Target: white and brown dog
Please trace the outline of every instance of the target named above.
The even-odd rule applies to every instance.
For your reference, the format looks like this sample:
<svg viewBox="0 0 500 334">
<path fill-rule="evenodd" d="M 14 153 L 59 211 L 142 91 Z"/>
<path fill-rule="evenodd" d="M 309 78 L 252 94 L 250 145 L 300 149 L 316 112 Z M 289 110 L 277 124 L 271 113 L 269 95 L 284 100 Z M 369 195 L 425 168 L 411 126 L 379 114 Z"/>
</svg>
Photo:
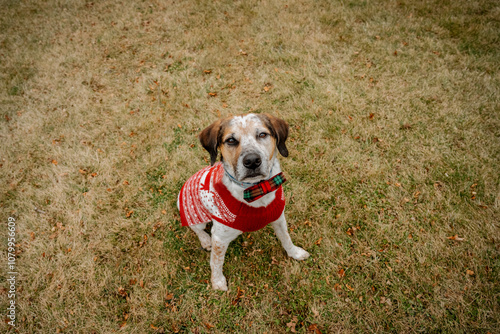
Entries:
<svg viewBox="0 0 500 334">
<path fill-rule="evenodd" d="M 229 243 L 243 232 L 258 230 L 270 223 L 288 255 L 297 260 L 303 260 L 309 257 L 309 253 L 303 249 L 294 245 L 288 233 L 284 210 L 285 201 L 282 186 L 284 179 L 277 156 L 278 152 L 285 157 L 289 155 L 285 143 L 288 136 L 288 124 L 283 120 L 267 114 L 249 114 L 242 116 L 228 117 L 215 122 L 203 130 L 199 136 L 202 146 L 210 153 L 211 165 L 199 171 L 185 183 L 179 195 L 177 204 L 180 211 L 182 225 L 190 227 L 197 235 L 203 248 L 211 251 L 211 280 L 213 289 L 228 290 L 227 281 L 222 271 L 225 254 Z M 203 230 L 209 221 L 213 221 L 211 236 Z M 216 163 L 219 149 L 221 153 L 221 163 Z"/>
</svg>

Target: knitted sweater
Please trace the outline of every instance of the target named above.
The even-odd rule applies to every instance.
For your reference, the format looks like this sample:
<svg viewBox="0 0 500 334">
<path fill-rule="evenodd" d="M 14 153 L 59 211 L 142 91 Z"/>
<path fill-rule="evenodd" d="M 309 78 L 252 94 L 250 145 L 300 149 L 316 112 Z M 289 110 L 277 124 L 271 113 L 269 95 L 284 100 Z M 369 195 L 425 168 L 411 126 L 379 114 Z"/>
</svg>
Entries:
<svg viewBox="0 0 500 334">
<path fill-rule="evenodd" d="M 249 232 L 256 231 L 266 226 L 280 217 L 284 210 L 285 203 L 285 199 L 282 186 L 277 189 L 275 194 L 275 198 L 270 204 L 265 207 L 252 207 L 234 198 L 223 183 L 224 169 L 222 163 L 218 163 L 213 166 L 209 166 L 199 171 L 187 180 L 181 189 L 179 201 L 181 221 L 183 227 L 207 222 L 214 220 L 232 228 L 245 232 Z"/>
</svg>

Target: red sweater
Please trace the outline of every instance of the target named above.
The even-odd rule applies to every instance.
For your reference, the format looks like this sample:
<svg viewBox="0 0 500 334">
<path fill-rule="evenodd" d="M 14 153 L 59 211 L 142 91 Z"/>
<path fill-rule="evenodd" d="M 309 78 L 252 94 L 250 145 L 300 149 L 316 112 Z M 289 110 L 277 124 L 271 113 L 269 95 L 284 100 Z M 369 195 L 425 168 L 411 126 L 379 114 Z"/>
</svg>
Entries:
<svg viewBox="0 0 500 334">
<path fill-rule="evenodd" d="M 222 182 L 224 171 L 222 163 L 218 163 L 213 166 L 209 166 L 199 171 L 187 180 L 181 190 L 179 201 L 181 220 L 182 226 L 188 226 L 208 222 L 211 220 L 215 220 L 225 225 L 244 232 L 249 232 L 256 231 L 266 226 L 280 217 L 284 210 L 285 200 L 282 185 L 276 191 L 275 199 L 267 206 L 254 208 L 234 198 Z"/>
</svg>

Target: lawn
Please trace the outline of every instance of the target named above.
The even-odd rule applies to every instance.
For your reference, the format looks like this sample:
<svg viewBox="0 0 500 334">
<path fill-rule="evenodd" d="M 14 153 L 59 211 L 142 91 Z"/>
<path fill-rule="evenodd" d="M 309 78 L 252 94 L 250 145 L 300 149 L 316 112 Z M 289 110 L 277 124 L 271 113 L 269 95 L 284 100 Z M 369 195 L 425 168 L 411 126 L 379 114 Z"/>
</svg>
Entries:
<svg viewBox="0 0 500 334">
<path fill-rule="evenodd" d="M 271 0 L 61 1 L 1 1 L 0 32 L 0 218 L 2 222 L 0 286 L 1 331 L 24 333 L 475 333 L 500 333 L 500 4 L 496 1 Z M 209 256 L 191 230 L 181 227 L 176 204 L 178 191 L 189 176 L 209 163 L 209 155 L 198 142 L 198 132 L 221 116 L 250 112 L 274 114 L 290 123 L 289 158 L 280 158 L 286 177 L 287 219 L 292 240 L 312 254 L 302 263 L 287 257 L 270 227 L 238 237 L 229 247 L 224 268 L 229 285 L 229 292 L 211 290 Z M 11 298 L 8 262 L 8 219 L 15 219 L 15 299 Z M 7 308 L 15 300 L 15 328 L 8 324 Z"/>
</svg>

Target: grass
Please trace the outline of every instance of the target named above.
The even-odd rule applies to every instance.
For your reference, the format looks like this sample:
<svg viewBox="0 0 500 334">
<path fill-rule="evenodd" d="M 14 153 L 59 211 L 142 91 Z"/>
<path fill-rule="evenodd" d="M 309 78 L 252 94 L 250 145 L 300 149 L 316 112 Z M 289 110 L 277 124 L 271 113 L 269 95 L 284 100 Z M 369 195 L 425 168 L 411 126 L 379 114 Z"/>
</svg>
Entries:
<svg viewBox="0 0 500 334">
<path fill-rule="evenodd" d="M 17 218 L 17 332 L 22 333 L 171 333 L 392 332 L 499 333 L 499 313 L 500 99 L 499 53 L 500 8 L 496 1 L 152 1 L 130 2 L 46 1 L 3 1 L 0 22 L 1 201 L 1 221 Z M 293 241 L 313 254 L 309 260 L 300 263 L 287 258 L 270 228 L 239 237 L 229 248 L 224 269 L 231 290 L 226 294 L 209 289 L 209 254 L 202 251 L 193 232 L 180 226 L 175 197 L 186 179 L 209 161 L 196 139 L 200 130 L 222 115 L 268 111 L 290 122 L 289 158 L 281 160 L 287 177 L 287 215 Z M 8 306 L 6 277 L 1 275 L 0 310 Z M 14 329 L 2 322 L 1 331 Z M 8 258 L 6 245 L 1 258 Z"/>
</svg>

